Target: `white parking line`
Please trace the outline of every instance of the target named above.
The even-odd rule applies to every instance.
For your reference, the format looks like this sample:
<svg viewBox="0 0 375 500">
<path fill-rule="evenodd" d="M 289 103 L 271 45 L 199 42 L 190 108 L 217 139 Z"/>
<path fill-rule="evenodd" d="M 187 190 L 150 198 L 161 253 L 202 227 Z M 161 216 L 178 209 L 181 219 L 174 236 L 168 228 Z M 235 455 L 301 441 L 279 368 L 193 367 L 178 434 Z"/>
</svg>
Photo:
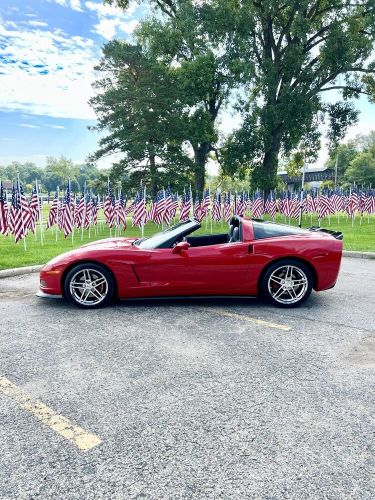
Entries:
<svg viewBox="0 0 375 500">
<path fill-rule="evenodd" d="M 290 331 L 291 327 L 287 325 L 275 323 L 267 321 L 241 314 L 231 312 L 215 308 L 206 309 L 206 310 L 223 316 L 231 317 L 238 320 L 253 323 L 259 324 L 267 327 L 285 331 Z"/>
<path fill-rule="evenodd" d="M 96 435 L 86 431 L 82 428 L 73 424 L 68 418 L 58 414 L 53 410 L 40 401 L 34 400 L 4 376 L 0 376 L 0 393 L 12 399 L 23 409 L 27 411 L 43 423 L 56 432 L 74 444 L 81 451 L 88 451 L 101 443 L 101 439 Z"/>
</svg>

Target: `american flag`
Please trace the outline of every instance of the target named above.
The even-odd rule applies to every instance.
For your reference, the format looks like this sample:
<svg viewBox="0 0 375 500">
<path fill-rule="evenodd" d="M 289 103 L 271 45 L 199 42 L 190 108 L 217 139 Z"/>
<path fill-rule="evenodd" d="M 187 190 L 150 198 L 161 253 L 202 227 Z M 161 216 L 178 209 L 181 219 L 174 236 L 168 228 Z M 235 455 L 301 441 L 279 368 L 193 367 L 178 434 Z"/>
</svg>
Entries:
<svg viewBox="0 0 375 500">
<path fill-rule="evenodd" d="M 139 189 L 134 202 L 134 210 L 132 220 L 132 226 L 143 226 L 145 221 L 146 215 L 147 215 L 146 210 L 145 190 L 141 184 Z"/>
<path fill-rule="evenodd" d="M 319 197 L 318 208 L 318 218 L 321 219 L 331 213 L 330 202 L 329 196 L 327 191 L 322 191 L 322 192 Z"/>
<path fill-rule="evenodd" d="M 0 233 L 4 235 L 7 235 L 8 231 L 8 226 L 7 215 L 8 217 L 7 203 L 4 191 L 2 182 L 0 182 Z"/>
<path fill-rule="evenodd" d="M 221 221 L 222 217 L 222 208 L 221 193 L 218 193 L 214 195 L 214 197 L 211 215 L 213 220 L 218 222 Z"/>
<path fill-rule="evenodd" d="M 97 221 L 99 208 L 99 201 L 98 197 L 94 198 L 93 197 L 92 215 L 92 223 L 94 226 L 97 225 Z"/>
<path fill-rule="evenodd" d="M 83 225 L 85 229 L 89 229 L 92 223 L 92 218 L 93 204 L 92 197 L 93 196 L 89 195 L 86 198 L 85 203 L 85 207 L 84 218 L 82 221 L 82 225 Z"/>
<path fill-rule="evenodd" d="M 165 190 L 164 198 L 165 202 L 163 216 L 163 220 L 165 224 L 169 225 L 172 215 L 172 211 L 174 203 L 173 202 L 172 194 L 170 188 L 167 188 L 167 190 Z"/>
<path fill-rule="evenodd" d="M 174 193 L 176 194 L 172 195 L 172 205 L 170 210 L 171 216 L 171 218 L 174 218 L 176 215 L 177 210 L 178 206 L 178 193 Z"/>
<path fill-rule="evenodd" d="M 292 202 L 291 195 L 290 191 L 288 191 L 283 193 L 281 205 L 281 210 L 282 214 L 286 217 L 291 217 L 292 213 Z"/>
<path fill-rule="evenodd" d="M 199 222 L 200 222 L 203 220 L 204 216 L 204 212 L 202 209 L 202 205 L 200 200 L 198 196 L 196 195 L 193 211 L 194 218 Z"/>
<path fill-rule="evenodd" d="M 12 194 L 11 205 L 9 212 L 9 216 L 8 223 L 9 230 L 15 237 L 15 241 L 17 242 L 26 235 L 23 224 L 21 207 L 20 202 L 20 194 L 18 188 L 17 190 L 13 184 L 12 190 Z"/>
<path fill-rule="evenodd" d="M 253 204 L 252 209 L 252 214 L 254 218 L 260 218 L 263 216 L 264 212 L 264 205 L 263 198 L 262 194 L 258 191 L 257 191 L 254 196 Z"/>
<path fill-rule="evenodd" d="M 203 216 L 202 218 L 208 214 L 208 212 L 210 205 L 210 190 L 209 188 L 205 190 L 203 194 L 203 198 L 201 204 L 201 211 L 203 212 Z"/>
<path fill-rule="evenodd" d="M 335 189 L 332 194 L 331 197 L 331 201 L 332 207 L 335 213 L 340 212 L 343 210 L 344 206 L 344 201 L 342 191 L 338 189 Z"/>
<path fill-rule="evenodd" d="M 368 214 L 375 213 L 375 191 L 373 190 L 369 190 L 367 194 L 366 205 L 366 211 Z"/>
<path fill-rule="evenodd" d="M 365 191 L 362 190 L 359 199 L 359 212 L 360 212 L 362 216 L 366 209 L 366 205 L 367 197 Z"/>
<path fill-rule="evenodd" d="M 237 215 L 242 216 L 240 217 L 244 216 L 246 208 L 246 203 L 244 193 L 242 192 L 239 196 L 237 200 Z"/>
<path fill-rule="evenodd" d="M 106 222 L 110 228 L 112 228 L 114 224 L 115 213 L 113 201 L 113 197 L 109 180 L 108 181 L 107 194 L 104 203 L 104 214 L 106 221 Z"/>
<path fill-rule="evenodd" d="M 296 218 L 298 218 L 300 214 L 301 206 L 301 197 L 299 193 L 295 192 L 292 196 L 291 201 L 291 217 Z M 304 198 L 302 202 L 304 206 Z"/>
<path fill-rule="evenodd" d="M 269 214 L 270 215 L 272 219 L 274 219 L 276 214 L 276 204 L 274 195 L 271 190 L 268 196 L 265 205 L 265 212 Z"/>
<path fill-rule="evenodd" d="M 185 190 L 182 196 L 181 195 L 180 215 L 180 221 L 184 221 L 188 219 L 189 219 L 191 211 L 192 205 L 191 207 L 192 203 L 190 192 L 186 195 Z"/>
<path fill-rule="evenodd" d="M 72 201 L 71 195 L 70 180 L 68 180 L 66 190 L 65 202 L 64 207 L 62 219 L 62 226 L 64 233 L 65 238 L 72 233 L 74 225 L 74 205 Z"/>
<path fill-rule="evenodd" d="M 85 213 L 87 210 L 86 204 L 85 193 L 82 193 L 81 197 L 77 204 L 75 212 L 75 219 L 74 221 L 77 228 L 80 229 L 83 225 L 84 223 Z"/>
<path fill-rule="evenodd" d="M 126 220 L 125 206 L 126 202 L 122 193 L 121 191 L 119 198 L 116 201 L 115 207 L 116 219 L 116 224 L 119 228 L 122 224 L 125 231 L 127 225 Z"/>
<path fill-rule="evenodd" d="M 47 221 L 47 230 L 51 227 L 56 224 L 57 220 L 58 200 L 58 196 L 57 192 L 56 192 L 53 200 L 50 209 Z"/>
<path fill-rule="evenodd" d="M 24 193 L 22 185 L 18 180 L 18 188 L 19 198 L 21 211 L 22 227 L 23 225 L 24 236 L 26 236 L 27 232 L 31 225 L 32 221 L 32 216 L 29 204 L 25 194 Z"/>
<path fill-rule="evenodd" d="M 165 209 L 165 192 L 166 191 L 162 190 L 157 193 L 156 197 L 153 202 L 150 210 L 148 215 L 148 219 L 153 221 L 153 222 L 157 224 L 161 224 L 163 221 L 163 216 Z"/>
<path fill-rule="evenodd" d="M 37 188 L 36 184 L 33 188 L 32 192 L 32 196 L 30 204 L 30 209 L 31 217 L 30 224 L 30 228 L 34 233 L 36 225 L 39 220 L 40 216 L 40 201 L 38 195 Z"/>
<path fill-rule="evenodd" d="M 356 190 L 352 190 L 352 191 L 349 197 L 349 203 L 348 201 L 347 211 L 350 216 L 353 216 L 356 210 L 357 212 L 359 205 L 359 198 L 357 193 Z"/>
<path fill-rule="evenodd" d="M 227 223 L 229 223 L 231 216 L 231 197 L 230 192 L 227 192 L 224 197 L 224 218 Z"/>
</svg>

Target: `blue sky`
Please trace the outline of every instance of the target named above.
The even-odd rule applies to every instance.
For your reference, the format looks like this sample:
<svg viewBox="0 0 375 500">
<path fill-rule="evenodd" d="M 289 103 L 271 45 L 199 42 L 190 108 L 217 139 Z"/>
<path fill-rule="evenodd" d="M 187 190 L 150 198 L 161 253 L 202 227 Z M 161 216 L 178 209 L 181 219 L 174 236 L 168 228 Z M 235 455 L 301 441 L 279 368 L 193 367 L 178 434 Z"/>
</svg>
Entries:
<svg viewBox="0 0 375 500">
<path fill-rule="evenodd" d="M 135 3 L 125 12 L 112 7 L 103 7 L 101 0 L 1 0 L 0 7 L 0 164 L 4 165 L 14 160 L 23 161 L 29 160 L 43 166 L 47 155 L 59 156 L 63 154 L 79 163 L 96 149 L 98 136 L 86 128 L 95 123 L 95 115 L 86 102 L 92 94 L 91 84 L 95 78 L 93 68 L 100 58 L 102 45 L 114 37 L 129 39 L 137 24 L 143 9 Z M 102 166 L 107 166 L 106 162 L 102 162 Z"/>
<path fill-rule="evenodd" d="M 126 13 L 113 7 L 104 7 L 101 0 L 1 0 L 0 7 L 0 166 L 15 161 L 31 161 L 44 166 L 46 155 L 59 156 L 63 154 L 77 162 L 83 162 L 88 155 L 96 150 L 98 137 L 86 127 L 95 124 L 95 116 L 87 102 L 93 93 L 91 85 L 94 80 L 93 68 L 100 58 L 102 45 L 113 37 L 130 39 L 139 19 L 144 16 L 144 8 L 133 2 Z M 348 139 L 360 133 L 366 133 L 375 128 L 375 105 L 371 104 L 363 97 L 356 104 L 361 111 L 360 122 L 348 132 Z M 227 113 L 222 116 L 221 128 L 225 133 L 238 124 L 238 119 Z M 323 163 L 327 154 L 324 143 L 318 164 Z M 109 167 L 113 159 L 108 158 L 99 163 L 99 167 Z"/>
</svg>

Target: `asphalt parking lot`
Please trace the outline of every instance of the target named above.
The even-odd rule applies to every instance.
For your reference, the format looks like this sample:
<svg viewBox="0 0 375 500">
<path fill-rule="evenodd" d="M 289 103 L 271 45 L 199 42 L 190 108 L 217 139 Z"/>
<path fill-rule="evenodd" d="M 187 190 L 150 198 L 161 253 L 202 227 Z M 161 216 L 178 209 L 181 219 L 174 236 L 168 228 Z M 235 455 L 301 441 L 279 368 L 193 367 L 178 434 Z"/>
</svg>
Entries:
<svg viewBox="0 0 375 500">
<path fill-rule="evenodd" d="M 81 311 L 61 301 L 44 301 L 34 296 L 38 281 L 37 274 L 0 280 L 0 499 L 126 499 L 130 498 L 171 499 L 281 499 L 373 499 L 375 488 L 375 261 L 344 259 L 338 284 L 334 289 L 320 294 L 314 293 L 306 304 L 295 310 L 275 309 L 255 300 L 233 299 L 198 301 L 140 301 L 124 302 L 103 310 Z"/>
</svg>

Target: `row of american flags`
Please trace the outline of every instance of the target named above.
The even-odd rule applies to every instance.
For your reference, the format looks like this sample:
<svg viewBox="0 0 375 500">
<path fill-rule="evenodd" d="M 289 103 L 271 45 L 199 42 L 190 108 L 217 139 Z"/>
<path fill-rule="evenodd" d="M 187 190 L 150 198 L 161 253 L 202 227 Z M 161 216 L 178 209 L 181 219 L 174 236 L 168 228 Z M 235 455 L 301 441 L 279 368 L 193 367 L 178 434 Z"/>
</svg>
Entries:
<svg viewBox="0 0 375 500">
<path fill-rule="evenodd" d="M 36 183 L 29 198 L 25 194 L 19 180 L 13 187 L 10 193 L 6 193 L 0 182 L 0 235 L 13 236 L 16 242 L 24 238 L 30 232 L 35 233 L 38 224 L 46 230 L 54 228 L 63 232 L 65 237 L 73 235 L 75 230 L 95 228 L 99 221 L 117 232 L 127 229 L 127 221 L 131 221 L 132 226 L 143 228 L 145 224 L 151 221 L 157 225 L 168 226 L 177 220 L 182 221 L 194 216 L 200 223 L 204 219 L 219 222 L 229 222 L 232 215 L 249 216 L 260 219 L 266 215 L 273 219 L 280 213 L 285 219 L 298 218 L 301 213 L 315 215 L 320 220 L 328 216 L 343 214 L 352 217 L 375 214 L 375 189 L 326 190 L 312 190 L 304 193 L 287 191 L 281 192 L 272 191 L 265 201 L 262 192 L 256 191 L 251 196 L 248 192 L 234 193 L 228 192 L 224 193 L 218 192 L 212 194 L 208 188 L 204 191 L 202 196 L 193 196 L 191 189 L 185 190 L 181 195 L 172 192 L 169 188 L 159 191 L 153 200 L 147 200 L 145 186 L 140 186 L 135 197 L 128 201 L 120 190 L 115 196 L 109 182 L 105 197 L 96 196 L 86 190 L 80 195 L 72 194 L 69 180 L 62 194 L 58 191 L 49 203 L 49 213 L 45 221 L 42 220 L 42 198 L 38 192 L 38 186 Z"/>
</svg>

